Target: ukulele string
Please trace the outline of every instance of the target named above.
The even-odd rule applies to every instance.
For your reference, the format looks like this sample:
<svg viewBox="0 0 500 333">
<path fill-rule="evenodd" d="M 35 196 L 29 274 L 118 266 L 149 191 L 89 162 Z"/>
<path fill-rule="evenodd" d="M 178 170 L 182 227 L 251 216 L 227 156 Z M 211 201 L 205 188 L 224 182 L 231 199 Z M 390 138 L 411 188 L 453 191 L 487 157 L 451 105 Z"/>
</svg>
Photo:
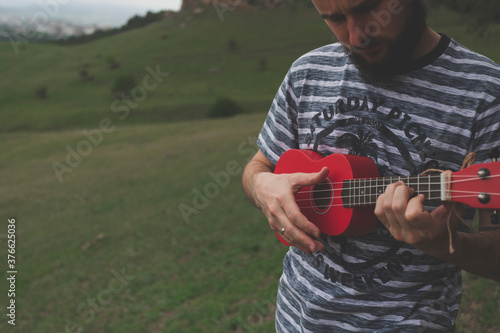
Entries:
<svg viewBox="0 0 500 333">
<path fill-rule="evenodd" d="M 324 201 L 328 199 L 329 203 L 321 204 L 301 205 L 302 202 L 315 202 L 314 198 L 300 199 L 296 199 L 297 203 L 301 209 L 314 208 L 321 210 L 328 208 L 335 207 L 346 207 L 345 203 L 340 203 L 334 204 L 331 199 L 335 197 L 326 197 L 318 199 Z M 362 202 L 356 202 L 351 204 L 346 208 L 352 208 L 356 207 L 365 206 L 375 205 L 377 201 L 367 200 Z M 478 193 L 476 192 L 471 192 L 471 194 L 453 196 L 453 199 L 472 198 L 477 197 Z M 435 200 L 440 200 L 440 197 L 434 197 L 429 199 L 425 198 L 432 201 Z M 343 197 L 343 199 L 350 199 L 358 197 Z M 492 194 L 493 195 L 500 195 L 500 193 Z"/>
<path fill-rule="evenodd" d="M 322 201 L 328 200 L 328 203 L 320 204 L 312 204 L 316 201 L 312 198 L 304 199 L 297 199 L 296 201 L 301 209 L 314 208 L 321 210 L 328 208 L 337 207 L 342 207 L 351 208 L 365 206 L 375 205 L 377 201 L 368 200 L 361 202 L 355 202 L 347 206 L 343 203 L 336 203 L 336 204 L 331 201 L 332 197 L 327 197 L 325 198 L 321 198 Z M 477 197 L 477 193 L 472 194 L 455 196 L 453 197 L 454 199 L 471 198 Z M 436 197 L 434 198 L 430 198 L 431 201 L 436 200 L 440 200 L 440 197 Z M 303 202 L 312 202 L 311 205 L 302 205 Z M 499 193 L 493 195 L 500 195 Z"/>
<path fill-rule="evenodd" d="M 452 194 L 452 199 L 467 198 L 473 198 L 477 196 L 483 192 L 469 191 L 463 191 L 455 190 L 453 196 Z M 334 195 L 332 196 L 311 197 L 300 199 L 301 198 L 295 199 L 297 203 L 301 202 L 310 201 L 322 201 L 327 200 L 331 201 L 337 197 Z M 374 196 L 378 197 L 378 194 L 363 194 L 359 195 L 348 195 L 344 196 L 340 195 L 340 198 L 344 200 L 349 200 L 349 202 L 354 201 L 359 198 L 364 196 L 365 197 L 370 197 Z M 426 200 L 438 200 L 442 197 L 441 196 L 431 197 L 430 198 L 426 197 Z M 371 204 L 375 204 L 376 202 L 368 200 L 364 200 L 363 204 L 369 205 Z M 500 193 L 496 193 L 488 192 L 489 196 L 500 196 Z M 296 194 L 306 194 L 310 191 L 300 191 Z M 327 191 L 332 192 L 329 190 L 322 191 L 323 192 Z M 315 194 L 319 192 L 314 192 Z"/>
<path fill-rule="evenodd" d="M 379 186 L 373 185 L 372 186 L 354 187 L 349 187 L 350 192 L 358 190 L 360 192 L 349 195 L 339 196 L 344 200 L 348 201 L 350 203 L 355 202 L 350 206 L 355 206 L 372 205 L 376 204 L 376 197 L 378 197 L 379 193 L 371 193 L 371 189 L 379 189 Z M 336 196 L 319 196 L 316 198 L 312 197 L 301 199 L 296 199 L 297 204 L 305 201 L 309 202 L 314 201 L 322 201 L 329 200 L 328 204 L 309 206 L 303 206 L 300 208 L 311 208 L 324 209 L 329 207 L 346 206 L 343 204 L 332 204 L 332 201 Z M 454 194 L 451 199 L 469 198 L 473 198 L 479 195 L 482 192 L 453 190 Z M 337 189 L 327 188 L 329 189 L 315 190 L 302 190 L 297 193 L 306 194 L 306 193 L 317 194 L 337 192 L 341 189 Z M 477 181 L 477 178 L 466 175 L 455 175 L 454 178 L 463 178 L 461 179 L 449 181 L 450 184 L 472 181 Z M 441 185 L 441 181 L 437 182 L 421 182 L 415 183 L 409 182 L 407 186 L 418 186 L 416 187 L 424 186 Z M 435 197 L 431 196 L 425 198 L 428 200 L 437 200 L 441 199 L 440 195 Z M 494 196 L 500 195 L 500 193 L 492 192 L 488 192 L 489 195 Z M 375 195 L 375 201 L 370 200 L 366 200 L 366 197 L 371 197 Z M 337 184 L 342 184 L 345 182 L 333 182 L 332 185 Z M 491 178 L 500 177 L 500 175 L 495 175 L 488 177 Z M 360 197 L 365 197 L 362 203 Z M 361 192 L 361 188 L 366 191 Z M 424 190 L 422 192 L 426 192 L 429 190 Z M 435 193 L 438 190 L 434 190 Z"/>
<path fill-rule="evenodd" d="M 453 178 L 462 178 L 464 179 L 459 179 L 448 182 L 449 185 L 473 181 L 477 181 L 478 179 L 474 177 L 466 175 L 454 175 Z M 404 182 L 407 186 L 411 187 L 413 186 L 417 187 L 430 186 L 434 186 L 441 185 L 441 181 L 429 182 L 410 182 L 406 183 L 401 179 L 397 179 Z M 382 186 L 387 186 L 384 184 L 379 185 L 354 186 L 350 186 L 346 189 L 351 190 L 364 190 L 377 189 Z M 302 190 L 298 192 L 306 191 L 313 193 L 331 192 L 332 188 L 329 187 L 328 189 L 324 189 Z M 333 185 L 333 190 L 339 191 L 339 188 L 335 189 L 335 185 L 344 185 L 343 180 L 342 182 L 320 183 L 326 185 Z M 359 178 L 357 179 L 349 179 L 349 181 L 362 181 L 367 180 L 378 179 L 376 178 Z M 488 179 L 492 178 L 496 178 L 500 177 L 500 175 L 493 175 L 488 177 Z M 488 192 L 489 194 L 496 195 L 500 194 L 500 193 L 492 193 Z M 395 179 L 390 179 L 391 183 L 395 182 Z M 379 179 L 383 179 L 388 180 L 388 178 L 378 178 Z M 421 192 L 425 192 L 429 190 L 425 190 Z M 366 195 L 364 194 L 357 194 L 360 195 Z"/>
</svg>

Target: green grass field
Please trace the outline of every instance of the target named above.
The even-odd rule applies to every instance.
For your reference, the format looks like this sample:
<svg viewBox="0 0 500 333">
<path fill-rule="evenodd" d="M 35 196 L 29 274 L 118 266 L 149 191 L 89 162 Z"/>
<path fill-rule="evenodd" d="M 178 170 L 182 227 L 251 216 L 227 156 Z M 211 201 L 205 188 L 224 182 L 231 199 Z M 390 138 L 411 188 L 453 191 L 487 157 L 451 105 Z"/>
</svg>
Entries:
<svg viewBox="0 0 500 333">
<path fill-rule="evenodd" d="M 15 53 L 10 43 L 0 43 L 1 100 L 0 133 L 0 201 L 2 224 L 0 231 L 1 267 L 6 272 L 8 219 L 16 219 L 16 327 L 0 320 L 0 332 L 80 333 L 139 332 L 273 332 L 275 295 L 283 256 L 287 249 L 278 242 L 261 213 L 247 202 L 241 191 L 240 180 L 242 168 L 256 150 L 255 140 L 276 90 L 292 61 L 306 51 L 331 41 L 331 37 L 312 7 L 298 4 L 278 10 L 246 13 L 226 12 L 222 21 L 211 6 L 198 18 L 184 13 L 147 27 L 87 44 L 72 47 L 29 43 Z M 498 284 L 466 274 L 463 304 L 459 319 L 459 332 L 500 332 Z M 431 24 L 471 48 L 500 61 L 499 25 L 492 26 L 486 36 L 480 39 L 463 24 L 459 16 L 438 8 L 431 18 Z M 153 86 L 154 80 L 144 81 L 149 72 L 147 67 L 167 73 L 139 102 L 124 116 L 126 101 L 116 105 L 111 89 L 115 79 L 122 74 L 133 74 L 143 87 Z M 228 119 L 210 120 L 206 116 L 210 104 L 219 96 L 229 96 L 245 106 L 245 114 Z M 4 277 L 0 282 L 2 317 L 6 318 L 8 281 Z M 34 93 L 38 86 L 47 86 L 48 97 L 42 101 Z M 111 55 L 123 66 L 112 71 L 105 59 Z M 79 73 L 82 68 L 95 76 L 94 81 L 83 80 Z M 266 58 L 268 71 L 259 71 L 261 58 Z M 237 40 L 237 50 L 228 49 L 230 39 Z"/>
<path fill-rule="evenodd" d="M 16 332 L 65 332 L 67 324 L 70 332 L 96 332 L 227 332 L 243 324 L 261 305 L 266 307 L 265 322 L 270 329 L 272 309 L 264 301 L 272 302 L 281 268 L 280 264 L 285 248 L 278 244 L 257 210 L 249 207 L 240 189 L 240 178 L 242 167 L 255 151 L 254 137 L 262 122 L 260 114 L 226 120 L 126 127 L 116 127 L 113 132 L 103 135 L 102 143 L 59 181 L 51 165 L 54 161 L 65 163 L 67 146 L 76 147 L 84 139 L 79 131 L 1 135 L 8 148 L 2 159 L 2 217 L 15 218 L 17 227 L 17 319 Z M 0 330 L 6 333 L 11 328 L 2 319 Z M 125 281 L 112 282 L 118 272 Z M 0 288 L 6 290 L 7 284 L 2 280 Z M 190 206 L 186 215 L 180 211 Z"/>
<path fill-rule="evenodd" d="M 3 95 L 0 105 L 3 111 L 0 117 L 0 131 L 25 130 L 58 130 L 93 125 L 102 118 L 102 114 L 110 111 L 115 98 L 111 92 L 115 80 L 122 75 L 133 75 L 141 86 L 148 73 L 146 67 L 157 68 L 169 74 L 169 78 L 150 91 L 144 99 L 138 94 L 141 100 L 135 108 L 129 107 L 132 115 L 126 120 L 128 124 L 198 119 L 206 118 L 206 109 L 218 97 L 230 97 L 240 103 L 250 111 L 257 109 L 267 109 L 279 83 L 293 60 L 306 51 L 333 41 L 326 27 L 310 6 L 298 5 L 298 9 L 283 8 L 279 11 L 243 12 L 226 12 L 221 21 L 214 8 L 210 6 L 199 16 L 182 13 L 143 28 L 78 46 L 67 46 L 32 44 L 19 45 L 19 52 L 15 53 L 10 42 L 0 43 L 0 68 L 3 78 L 0 84 Z M 46 87 L 48 98 L 41 100 L 37 99 L 35 92 L 40 85 Z M 108 61 L 110 57 L 122 65 L 119 69 L 110 69 Z M 81 78 L 82 69 L 95 78 L 91 81 Z M 267 70 L 260 71 L 260 59 L 265 59 Z M 292 39 L 282 38 L 291 33 L 295 34 Z"/>
</svg>

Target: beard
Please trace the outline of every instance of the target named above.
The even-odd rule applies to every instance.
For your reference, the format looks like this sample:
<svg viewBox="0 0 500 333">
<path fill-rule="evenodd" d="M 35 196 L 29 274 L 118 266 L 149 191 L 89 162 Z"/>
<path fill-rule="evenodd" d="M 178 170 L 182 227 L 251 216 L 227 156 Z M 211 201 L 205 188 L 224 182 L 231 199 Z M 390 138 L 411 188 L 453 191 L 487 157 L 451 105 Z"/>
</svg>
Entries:
<svg viewBox="0 0 500 333">
<path fill-rule="evenodd" d="M 393 42 L 389 44 L 386 54 L 380 61 L 372 63 L 367 61 L 363 56 L 343 45 L 344 51 L 351 61 L 358 69 L 362 77 L 370 81 L 376 81 L 385 80 L 402 73 L 408 69 L 411 62 L 412 56 L 427 26 L 426 22 L 427 10 L 417 1 L 413 1 L 413 9 L 405 26 L 400 36 Z M 370 42 L 368 47 L 386 41 L 375 37 Z"/>
</svg>

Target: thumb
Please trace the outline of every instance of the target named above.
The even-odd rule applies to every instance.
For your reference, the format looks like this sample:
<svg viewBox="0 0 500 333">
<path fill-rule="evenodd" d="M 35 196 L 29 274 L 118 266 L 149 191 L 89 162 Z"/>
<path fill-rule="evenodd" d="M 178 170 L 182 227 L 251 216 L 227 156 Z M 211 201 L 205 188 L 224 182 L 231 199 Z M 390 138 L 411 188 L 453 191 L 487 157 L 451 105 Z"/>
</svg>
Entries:
<svg viewBox="0 0 500 333">
<path fill-rule="evenodd" d="M 296 174 L 297 178 L 295 180 L 295 188 L 299 189 L 305 186 L 308 186 L 317 184 L 322 182 L 327 179 L 328 176 L 330 171 L 329 171 L 328 167 L 323 167 L 319 172 L 309 173 L 300 173 Z"/>
<path fill-rule="evenodd" d="M 328 167 L 323 167 L 322 170 L 314 174 L 313 175 L 313 179 L 312 179 L 314 183 L 318 183 L 323 181 L 327 178 L 329 174 L 329 170 Z"/>
<path fill-rule="evenodd" d="M 431 215 L 440 220 L 446 221 L 450 218 L 450 221 L 453 225 L 461 221 L 467 210 L 466 206 L 458 203 L 452 202 L 443 202 L 443 204 L 435 209 L 431 214 Z"/>
</svg>

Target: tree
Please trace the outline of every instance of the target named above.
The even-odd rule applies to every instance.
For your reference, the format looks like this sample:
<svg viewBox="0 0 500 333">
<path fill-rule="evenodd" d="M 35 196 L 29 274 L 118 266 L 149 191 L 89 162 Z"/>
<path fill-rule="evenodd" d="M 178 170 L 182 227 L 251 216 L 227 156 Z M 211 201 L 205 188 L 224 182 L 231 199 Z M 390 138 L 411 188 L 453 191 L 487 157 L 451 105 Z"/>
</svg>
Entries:
<svg viewBox="0 0 500 333">
<path fill-rule="evenodd" d="M 134 76 L 130 75 L 122 75 L 116 79 L 114 85 L 112 89 L 112 93 L 119 97 L 124 98 L 130 98 L 130 96 L 131 90 L 137 86 L 137 82 Z"/>
<path fill-rule="evenodd" d="M 229 117 L 243 112 L 242 107 L 238 103 L 231 99 L 227 98 L 218 98 L 209 110 L 208 117 L 213 118 Z"/>
<path fill-rule="evenodd" d="M 47 87 L 44 85 L 37 87 L 36 92 L 36 96 L 40 99 L 46 99 L 47 97 Z"/>
</svg>

